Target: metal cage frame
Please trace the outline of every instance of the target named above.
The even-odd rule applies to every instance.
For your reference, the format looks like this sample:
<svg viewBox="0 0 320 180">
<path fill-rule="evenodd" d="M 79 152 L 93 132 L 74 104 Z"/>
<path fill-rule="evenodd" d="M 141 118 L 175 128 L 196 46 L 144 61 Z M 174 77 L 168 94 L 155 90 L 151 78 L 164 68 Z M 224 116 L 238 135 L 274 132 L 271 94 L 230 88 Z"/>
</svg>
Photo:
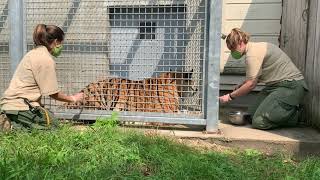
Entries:
<svg viewBox="0 0 320 180">
<path fill-rule="evenodd" d="M 204 70 L 202 87 L 204 92 L 203 99 L 203 115 L 202 117 L 185 114 L 175 116 L 171 114 L 157 113 L 144 113 L 123 111 L 125 112 L 119 112 L 119 117 L 121 121 L 132 121 L 155 122 L 165 123 L 182 124 L 205 125 L 208 132 L 215 132 L 218 130 L 219 112 L 219 89 L 220 71 L 219 69 L 220 65 L 221 41 L 220 36 L 221 32 L 222 2 L 218 0 L 207 0 L 205 29 L 204 46 Z M 10 38 L 9 45 L 9 49 L 11 68 L 11 74 L 17 66 L 19 62 L 27 51 L 26 22 L 26 5 L 24 0 L 16 0 L 12 1 L 8 1 L 9 17 L 8 15 Z M 58 118 L 73 119 L 81 119 L 92 120 L 102 116 L 110 116 L 112 112 L 98 111 L 90 111 L 78 109 L 79 110 L 70 110 L 62 112 L 54 112 Z"/>
</svg>

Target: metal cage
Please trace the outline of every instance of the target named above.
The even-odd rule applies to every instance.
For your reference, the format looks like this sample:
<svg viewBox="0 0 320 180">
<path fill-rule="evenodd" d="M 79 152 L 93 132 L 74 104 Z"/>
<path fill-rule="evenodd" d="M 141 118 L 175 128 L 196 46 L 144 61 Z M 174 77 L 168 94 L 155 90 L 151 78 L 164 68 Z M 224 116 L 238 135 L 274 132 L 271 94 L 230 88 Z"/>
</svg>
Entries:
<svg viewBox="0 0 320 180">
<path fill-rule="evenodd" d="M 0 92 L 3 92 L 7 87 L 9 83 L 10 79 L 10 69 L 9 42 L 9 38 L 8 15 L 8 0 L 4 1 L 0 1 Z"/>
<path fill-rule="evenodd" d="M 11 15 L 11 26 L 20 27 L 10 29 L 10 37 L 16 37 L 10 41 L 10 47 L 15 53 L 10 54 L 13 68 L 26 52 L 34 47 L 32 37 L 34 27 L 38 24 L 53 24 L 62 28 L 66 35 L 64 42 L 64 49 L 61 57 L 56 58 L 57 72 L 59 83 L 63 92 L 70 94 L 81 91 L 85 93 L 85 101 L 75 104 L 62 104 L 47 97 L 43 98 L 43 104 L 61 118 L 94 120 L 101 116 L 109 116 L 114 111 L 118 111 L 121 120 L 134 121 L 207 125 L 207 130 L 212 131 L 217 130 L 218 112 L 219 75 L 221 12 L 221 2 L 214 0 L 141 0 L 134 1 L 126 0 L 106 0 L 102 1 L 86 0 L 32 0 L 0 1 L 0 7 L 8 7 L 22 18 L 18 19 Z M 9 48 L 1 43 L 0 54 L 2 58 Z M 5 63 L 0 70 L 0 74 L 7 74 L 6 70 L 9 63 Z M 1 16 L 0 23 L 0 33 L 5 25 L 2 21 L 7 19 Z"/>
</svg>

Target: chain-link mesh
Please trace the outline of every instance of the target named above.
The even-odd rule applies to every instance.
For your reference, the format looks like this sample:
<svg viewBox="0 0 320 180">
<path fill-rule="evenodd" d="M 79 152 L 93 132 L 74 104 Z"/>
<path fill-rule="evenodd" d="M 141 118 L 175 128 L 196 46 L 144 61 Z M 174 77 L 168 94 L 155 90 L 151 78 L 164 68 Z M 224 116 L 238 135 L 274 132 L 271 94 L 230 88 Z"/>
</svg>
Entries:
<svg viewBox="0 0 320 180">
<path fill-rule="evenodd" d="M 67 112 L 69 107 L 78 109 L 105 110 L 156 112 L 168 112 L 178 114 L 182 111 L 203 115 L 203 79 L 206 19 L 207 0 L 134 0 L 107 0 L 103 1 L 75 0 L 71 1 L 59 0 L 26 0 L 26 18 L 28 50 L 33 49 L 32 36 L 33 28 L 39 23 L 56 25 L 62 27 L 66 34 L 63 53 L 60 57 L 56 59 L 59 83 L 63 92 L 68 93 L 75 93 L 82 90 L 87 94 L 83 102 L 63 108 Z M 46 102 L 51 108 L 62 107 L 57 102 Z"/>
<path fill-rule="evenodd" d="M 9 50 L 9 39 L 8 20 L 8 0 L 0 0 L 0 96 L 1 96 L 3 92 L 4 92 L 8 85 L 10 80 L 10 69 Z"/>
<path fill-rule="evenodd" d="M 87 1 L 43 0 L 27 0 L 25 4 L 26 6 L 26 17 L 28 50 L 33 48 L 32 32 L 37 24 L 49 24 L 56 25 L 62 28 L 66 34 L 66 38 L 64 42 L 64 47 L 63 54 L 58 58 L 56 58 L 57 70 L 58 77 L 61 88 L 65 93 L 74 93 L 78 91 L 87 84 L 99 78 L 107 76 L 109 72 L 108 44 L 109 34 L 109 20 L 106 19 L 108 10 L 103 1 L 94 2 L 92 1 Z"/>
</svg>

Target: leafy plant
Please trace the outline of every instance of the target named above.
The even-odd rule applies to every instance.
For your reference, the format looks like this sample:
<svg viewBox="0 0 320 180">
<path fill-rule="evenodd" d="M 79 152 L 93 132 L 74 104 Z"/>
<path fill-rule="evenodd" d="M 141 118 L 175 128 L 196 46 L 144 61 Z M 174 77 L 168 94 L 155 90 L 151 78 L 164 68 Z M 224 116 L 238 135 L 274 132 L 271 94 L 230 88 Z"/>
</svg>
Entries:
<svg viewBox="0 0 320 180">
<path fill-rule="evenodd" d="M 99 117 L 97 118 L 95 123 L 94 124 L 95 127 L 103 127 L 110 128 L 115 127 L 119 125 L 118 114 L 117 112 L 112 112 L 111 116 L 109 117 Z"/>
</svg>

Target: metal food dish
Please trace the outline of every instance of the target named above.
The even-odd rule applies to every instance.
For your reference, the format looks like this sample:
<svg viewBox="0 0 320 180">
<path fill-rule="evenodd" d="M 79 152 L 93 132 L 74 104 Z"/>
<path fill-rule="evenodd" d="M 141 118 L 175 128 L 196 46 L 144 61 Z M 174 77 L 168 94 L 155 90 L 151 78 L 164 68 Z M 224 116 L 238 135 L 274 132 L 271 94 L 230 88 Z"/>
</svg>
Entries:
<svg viewBox="0 0 320 180">
<path fill-rule="evenodd" d="M 241 111 L 233 111 L 228 113 L 228 118 L 230 122 L 231 123 L 235 125 L 243 125 L 247 124 L 247 120 L 246 116 L 249 114 Z"/>
</svg>

